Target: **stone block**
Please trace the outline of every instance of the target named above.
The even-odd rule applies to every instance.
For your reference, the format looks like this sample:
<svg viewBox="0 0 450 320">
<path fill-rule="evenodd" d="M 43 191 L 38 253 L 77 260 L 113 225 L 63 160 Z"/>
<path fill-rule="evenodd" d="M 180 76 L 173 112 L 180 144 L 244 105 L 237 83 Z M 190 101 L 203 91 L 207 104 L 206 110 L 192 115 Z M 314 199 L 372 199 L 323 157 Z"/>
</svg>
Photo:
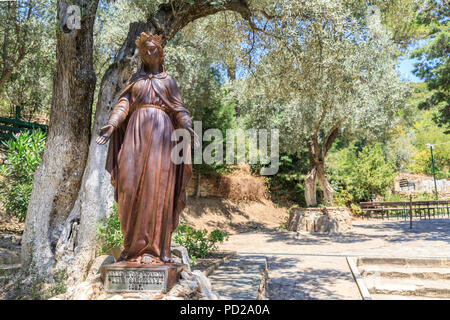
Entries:
<svg viewBox="0 0 450 320">
<path fill-rule="evenodd" d="M 352 228 L 351 219 L 351 214 L 349 209 L 345 207 L 329 207 L 327 208 L 302 208 L 291 211 L 288 223 L 288 230 L 299 232 L 308 232 L 327 233 L 331 234 L 345 232 Z"/>
<path fill-rule="evenodd" d="M 105 291 L 109 293 L 116 292 L 152 292 L 167 293 L 179 280 L 181 271 L 186 267 L 182 264 L 143 264 L 132 262 L 123 261 L 114 264 L 106 265 L 101 268 L 102 279 L 104 284 Z"/>
</svg>

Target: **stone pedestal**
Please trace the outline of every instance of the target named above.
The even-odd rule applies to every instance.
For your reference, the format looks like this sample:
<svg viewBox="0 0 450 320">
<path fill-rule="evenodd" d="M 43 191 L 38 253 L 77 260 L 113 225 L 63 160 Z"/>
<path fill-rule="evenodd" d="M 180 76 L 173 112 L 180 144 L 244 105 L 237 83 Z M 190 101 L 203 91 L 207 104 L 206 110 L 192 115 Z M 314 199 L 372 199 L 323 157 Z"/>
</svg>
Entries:
<svg viewBox="0 0 450 320">
<path fill-rule="evenodd" d="M 116 292 L 141 292 L 166 293 L 177 283 L 180 278 L 181 271 L 186 270 L 186 265 L 177 263 L 157 264 L 143 264 L 132 262 L 123 261 L 112 264 L 103 266 L 101 269 L 101 277 L 103 281 L 105 291 L 109 293 Z"/>
<path fill-rule="evenodd" d="M 306 232 L 329 233 L 329 234 L 345 232 L 352 228 L 351 217 L 351 213 L 349 209 L 345 207 L 326 207 L 324 208 L 303 208 L 292 210 L 289 217 L 288 226 L 288 231 Z"/>
</svg>

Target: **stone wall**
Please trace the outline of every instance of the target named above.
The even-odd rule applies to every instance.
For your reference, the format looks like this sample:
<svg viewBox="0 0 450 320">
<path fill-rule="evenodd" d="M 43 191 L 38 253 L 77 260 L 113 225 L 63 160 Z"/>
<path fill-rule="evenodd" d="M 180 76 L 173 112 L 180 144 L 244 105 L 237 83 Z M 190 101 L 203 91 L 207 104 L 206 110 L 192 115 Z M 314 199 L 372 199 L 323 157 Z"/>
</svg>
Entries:
<svg viewBox="0 0 450 320">
<path fill-rule="evenodd" d="M 410 194 L 427 193 L 434 194 L 435 190 L 434 180 L 433 176 L 422 175 L 416 174 L 400 173 L 394 180 L 394 187 L 393 191 L 396 193 L 405 194 Z M 450 180 L 446 179 L 438 179 L 436 182 L 437 191 L 442 197 L 450 196 Z"/>
<path fill-rule="evenodd" d="M 188 197 L 196 196 L 197 192 L 197 188 L 199 181 L 199 175 L 200 177 L 200 189 L 199 196 L 210 197 L 220 197 L 221 195 L 219 191 L 220 176 L 210 176 L 204 175 L 194 174 L 190 180 L 187 186 L 186 192 Z"/>
<path fill-rule="evenodd" d="M 328 234 L 345 232 L 352 228 L 351 217 L 351 211 L 346 207 L 328 207 L 324 208 L 302 208 L 291 210 L 288 222 L 288 231 L 305 232 L 330 233 Z"/>
<path fill-rule="evenodd" d="M 267 191 L 265 185 L 264 177 L 254 176 L 249 173 L 241 170 L 229 174 L 217 175 L 204 175 L 194 174 L 188 184 L 186 192 L 188 197 L 195 197 L 197 194 L 197 188 L 200 188 L 198 195 L 202 197 L 220 197 L 235 200 L 252 200 L 256 201 L 264 199 L 267 197 Z"/>
</svg>

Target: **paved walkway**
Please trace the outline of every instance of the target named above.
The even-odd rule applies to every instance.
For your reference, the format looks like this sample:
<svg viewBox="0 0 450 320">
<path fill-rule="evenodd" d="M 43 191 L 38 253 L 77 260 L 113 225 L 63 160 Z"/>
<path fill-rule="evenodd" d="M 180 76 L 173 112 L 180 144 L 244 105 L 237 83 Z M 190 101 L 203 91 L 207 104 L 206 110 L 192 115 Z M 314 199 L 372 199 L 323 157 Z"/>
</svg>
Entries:
<svg viewBox="0 0 450 320">
<path fill-rule="evenodd" d="M 236 251 L 240 253 L 262 254 L 266 255 L 271 254 L 311 255 L 364 256 L 407 257 L 450 257 L 450 219 L 433 219 L 429 220 L 413 221 L 413 229 L 409 230 L 409 221 L 386 221 L 371 220 L 353 221 L 353 230 L 342 234 L 334 235 L 303 233 L 265 229 L 241 234 L 230 235 L 229 240 L 220 246 L 220 249 Z"/>
<path fill-rule="evenodd" d="M 268 294 L 268 298 L 272 300 L 344 300 L 348 299 L 353 300 L 360 300 L 361 298 L 356 283 L 355 283 L 345 258 L 337 257 L 314 257 L 316 256 L 302 257 L 268 256 L 268 280 L 266 290 Z"/>
<path fill-rule="evenodd" d="M 384 257 L 450 257 L 450 219 L 433 219 L 429 220 L 414 221 L 412 230 L 409 229 L 409 221 L 354 221 L 352 231 L 338 235 L 312 234 L 273 230 L 258 230 L 253 232 L 231 235 L 228 241 L 222 245 L 220 249 L 237 251 L 238 255 L 227 265 L 222 266 L 210 276 L 213 287 L 224 299 L 256 299 L 260 276 L 258 266 L 263 267 L 263 261 L 267 258 L 269 279 L 267 283 L 267 292 L 270 299 L 362 299 L 345 258 L 347 256 Z"/>
<path fill-rule="evenodd" d="M 214 292 L 218 294 L 219 298 L 223 300 L 256 300 L 258 293 L 258 289 L 262 279 L 262 273 L 265 268 L 266 262 L 266 257 L 259 255 L 247 255 L 243 256 L 236 256 L 231 259 L 212 273 L 209 277 Z"/>
</svg>

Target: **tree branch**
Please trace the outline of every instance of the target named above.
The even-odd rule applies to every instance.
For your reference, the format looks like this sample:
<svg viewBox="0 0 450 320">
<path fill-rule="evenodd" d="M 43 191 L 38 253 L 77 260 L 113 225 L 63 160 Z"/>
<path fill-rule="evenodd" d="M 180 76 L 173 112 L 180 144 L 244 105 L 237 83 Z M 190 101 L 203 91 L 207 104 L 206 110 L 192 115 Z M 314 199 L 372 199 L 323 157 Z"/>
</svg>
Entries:
<svg viewBox="0 0 450 320">
<path fill-rule="evenodd" d="M 340 125 L 342 121 L 342 120 L 333 126 L 331 130 L 329 130 L 324 139 L 322 146 L 322 155 L 324 159 L 331 146 L 337 137 L 339 132 Z"/>
<path fill-rule="evenodd" d="M 147 17 L 147 23 L 152 25 L 163 38 L 164 44 L 172 38 L 180 30 L 189 23 L 197 19 L 223 11 L 229 10 L 238 13 L 249 25 L 252 30 L 260 32 L 270 36 L 275 36 L 269 34 L 263 29 L 257 26 L 253 20 L 253 13 L 257 12 L 261 14 L 267 19 L 271 19 L 275 17 L 268 14 L 263 9 L 250 9 L 247 0 L 226 0 L 219 6 L 211 4 L 209 0 L 198 0 L 188 4 L 184 2 L 172 2 L 161 4 L 158 8 L 155 13 Z"/>
<path fill-rule="evenodd" d="M 7 69 L 9 70 L 4 70 L 1 76 L 0 81 L 0 89 L 4 86 L 7 80 L 8 80 L 12 73 L 15 69 L 25 57 L 26 55 L 25 53 L 21 53 L 18 58 L 14 63 L 11 68 Z"/>
<path fill-rule="evenodd" d="M 9 37 L 9 29 L 8 27 L 5 31 L 4 35 L 3 52 L 3 66 L 2 75 L 6 73 L 8 69 L 9 62 L 8 55 Z"/>
<path fill-rule="evenodd" d="M 310 156 L 310 160 L 314 160 L 312 161 L 316 164 L 320 159 L 321 158 L 319 153 L 320 151 L 317 134 L 313 134 L 310 138 L 309 144 L 308 144 Z"/>
</svg>

